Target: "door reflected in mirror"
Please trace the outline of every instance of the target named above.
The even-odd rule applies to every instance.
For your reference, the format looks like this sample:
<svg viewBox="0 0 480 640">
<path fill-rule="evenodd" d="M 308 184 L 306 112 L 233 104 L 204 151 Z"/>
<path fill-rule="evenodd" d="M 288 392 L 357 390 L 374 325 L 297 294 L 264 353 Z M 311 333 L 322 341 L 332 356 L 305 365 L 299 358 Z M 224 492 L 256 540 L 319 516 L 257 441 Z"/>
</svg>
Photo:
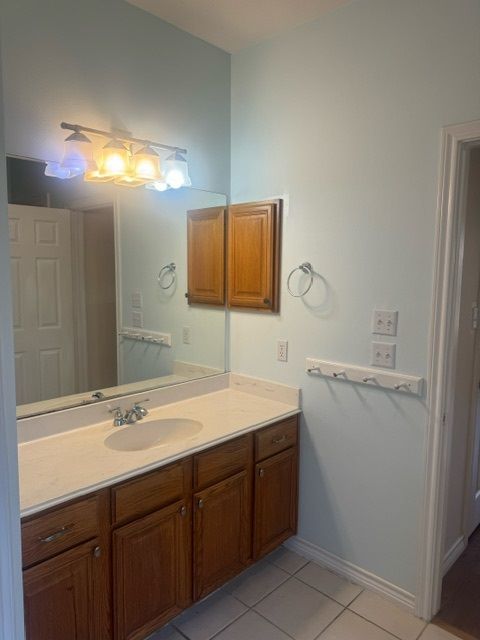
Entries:
<svg viewBox="0 0 480 640">
<path fill-rule="evenodd" d="M 226 206 L 226 195 L 185 188 L 163 192 L 87 183 L 80 178 L 60 181 L 44 176 L 44 163 L 8 157 L 9 213 L 17 401 L 17 416 L 22 417 L 91 402 L 103 397 L 110 397 L 154 388 L 225 372 L 225 307 L 216 305 L 189 304 L 187 297 L 187 211 Z"/>
</svg>

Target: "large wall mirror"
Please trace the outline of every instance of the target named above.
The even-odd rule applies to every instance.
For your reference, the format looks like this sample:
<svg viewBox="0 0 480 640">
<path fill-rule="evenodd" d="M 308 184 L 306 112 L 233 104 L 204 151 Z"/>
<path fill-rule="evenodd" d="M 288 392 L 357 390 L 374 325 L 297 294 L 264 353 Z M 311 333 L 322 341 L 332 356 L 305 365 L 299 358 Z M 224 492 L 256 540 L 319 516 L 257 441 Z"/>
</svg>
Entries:
<svg viewBox="0 0 480 640">
<path fill-rule="evenodd" d="M 187 290 L 187 211 L 226 205 L 226 195 L 189 188 L 160 192 L 101 184 L 87 184 L 79 177 L 65 182 L 44 176 L 45 163 L 8 157 L 9 219 L 18 418 L 92 402 L 100 398 L 146 390 L 224 372 L 226 368 L 226 312 L 224 307 L 189 304 L 185 294 Z"/>
</svg>

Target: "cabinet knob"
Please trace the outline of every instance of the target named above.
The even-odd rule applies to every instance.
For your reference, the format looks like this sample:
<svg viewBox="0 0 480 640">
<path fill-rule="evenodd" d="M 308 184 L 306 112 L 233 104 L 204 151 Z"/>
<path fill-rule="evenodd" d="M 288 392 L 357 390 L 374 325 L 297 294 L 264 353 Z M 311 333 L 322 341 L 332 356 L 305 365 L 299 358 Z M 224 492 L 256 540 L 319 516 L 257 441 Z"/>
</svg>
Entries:
<svg viewBox="0 0 480 640">
<path fill-rule="evenodd" d="M 260 468 L 258 473 L 259 477 L 264 477 L 265 473 L 265 470 L 262 468 Z"/>
<path fill-rule="evenodd" d="M 180 515 L 183 517 L 185 517 L 187 513 L 187 509 L 186 506 L 182 506 L 180 510 Z"/>
<path fill-rule="evenodd" d="M 197 505 L 199 509 L 202 509 L 204 507 L 204 503 L 203 499 L 199 499 Z"/>
<path fill-rule="evenodd" d="M 93 550 L 93 555 L 95 558 L 99 558 L 102 554 L 101 548 L 100 546 L 96 546 Z"/>
<path fill-rule="evenodd" d="M 266 298 L 264 298 L 263 302 L 265 302 L 263 303 L 267 305 L 271 304 L 271 303 L 270 299 Z"/>
</svg>

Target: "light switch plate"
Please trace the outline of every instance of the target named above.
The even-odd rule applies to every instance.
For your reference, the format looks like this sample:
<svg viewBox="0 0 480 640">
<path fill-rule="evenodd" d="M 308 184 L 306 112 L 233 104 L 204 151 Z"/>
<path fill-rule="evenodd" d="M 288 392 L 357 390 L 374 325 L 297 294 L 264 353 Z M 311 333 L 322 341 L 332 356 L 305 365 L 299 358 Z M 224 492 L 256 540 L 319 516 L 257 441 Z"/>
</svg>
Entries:
<svg viewBox="0 0 480 640">
<path fill-rule="evenodd" d="M 372 349 L 371 364 L 376 366 L 395 369 L 396 348 L 396 344 L 392 343 L 376 342 L 372 342 Z"/>
<path fill-rule="evenodd" d="M 131 307 L 141 309 L 143 306 L 143 296 L 141 291 L 133 291 L 131 295 Z"/>
<path fill-rule="evenodd" d="M 134 328 L 138 328 L 142 329 L 144 325 L 143 324 L 143 313 L 139 311 L 133 311 L 132 314 L 132 325 Z"/>
<path fill-rule="evenodd" d="M 372 333 L 377 334 L 393 336 L 397 336 L 398 315 L 398 311 L 384 310 L 375 309 L 373 313 L 372 326 Z"/>
<path fill-rule="evenodd" d="M 186 326 L 182 327 L 182 340 L 183 344 L 191 344 L 191 336 L 192 338 L 191 332 L 191 328 L 189 327 Z"/>
</svg>

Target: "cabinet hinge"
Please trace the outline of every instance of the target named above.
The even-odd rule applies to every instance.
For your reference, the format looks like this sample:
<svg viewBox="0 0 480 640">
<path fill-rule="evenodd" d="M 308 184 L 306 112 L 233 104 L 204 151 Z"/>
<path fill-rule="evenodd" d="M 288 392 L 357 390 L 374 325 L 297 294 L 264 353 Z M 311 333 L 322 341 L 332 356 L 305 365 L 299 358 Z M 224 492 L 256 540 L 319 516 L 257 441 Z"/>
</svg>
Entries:
<svg viewBox="0 0 480 640">
<path fill-rule="evenodd" d="M 478 328 L 479 322 L 479 310 L 478 303 L 475 301 L 472 305 L 472 329 L 475 330 Z"/>
</svg>

